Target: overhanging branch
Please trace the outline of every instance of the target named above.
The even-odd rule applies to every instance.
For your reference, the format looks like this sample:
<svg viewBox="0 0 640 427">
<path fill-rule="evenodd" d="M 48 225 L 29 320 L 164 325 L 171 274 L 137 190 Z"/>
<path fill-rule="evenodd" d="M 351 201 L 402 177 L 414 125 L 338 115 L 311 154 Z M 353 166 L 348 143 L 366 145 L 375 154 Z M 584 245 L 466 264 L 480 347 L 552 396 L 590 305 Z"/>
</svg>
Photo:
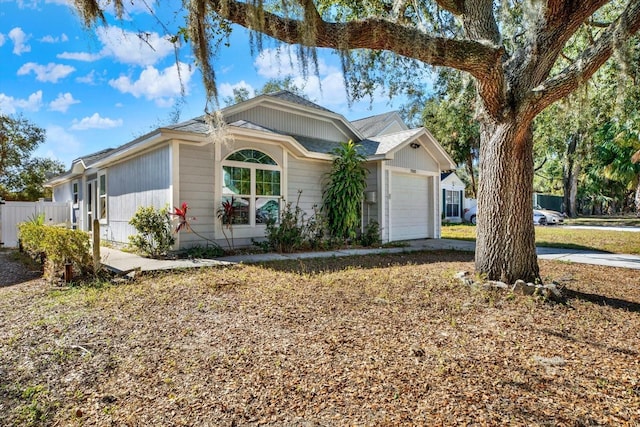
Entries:
<svg viewBox="0 0 640 427">
<path fill-rule="evenodd" d="M 307 38 L 309 22 L 281 16 L 268 12 L 253 4 L 236 1 L 221 2 L 216 0 L 210 0 L 211 7 L 220 17 L 253 30 L 258 31 L 285 43 L 300 44 L 310 47 L 330 48 L 339 50 L 362 49 L 386 50 L 436 66 L 452 67 L 469 73 L 480 79 L 488 76 L 489 70 L 497 64 L 502 53 L 500 49 L 486 44 L 467 40 L 456 40 L 440 37 L 435 37 L 413 28 L 379 18 L 371 18 L 343 23 L 333 23 L 322 20 L 318 14 L 314 19 L 314 39 Z M 307 6 L 305 15 L 314 15 L 313 11 Z M 303 6 L 312 0 L 299 0 Z"/>
<path fill-rule="evenodd" d="M 548 79 L 544 83 L 533 89 L 530 99 L 535 115 L 554 102 L 564 97 L 575 90 L 579 85 L 588 80 L 613 53 L 615 46 L 627 40 L 640 30 L 640 0 L 631 0 L 618 18 L 605 30 L 594 44 L 589 47 L 570 65 L 557 75 Z"/>
</svg>

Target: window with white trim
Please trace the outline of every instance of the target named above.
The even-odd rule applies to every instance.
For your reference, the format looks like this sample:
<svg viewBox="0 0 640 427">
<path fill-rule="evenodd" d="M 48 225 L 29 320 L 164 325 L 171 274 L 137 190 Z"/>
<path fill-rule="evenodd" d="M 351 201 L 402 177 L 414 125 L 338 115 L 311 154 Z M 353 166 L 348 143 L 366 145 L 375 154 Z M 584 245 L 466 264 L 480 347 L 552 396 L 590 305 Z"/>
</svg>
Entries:
<svg viewBox="0 0 640 427">
<path fill-rule="evenodd" d="M 108 209 L 108 196 L 107 179 L 107 175 L 106 171 L 98 172 L 98 184 L 97 217 L 101 223 L 107 221 Z"/>
<path fill-rule="evenodd" d="M 451 218 L 460 217 L 460 191 L 456 191 L 446 190 L 446 217 Z"/>
<path fill-rule="evenodd" d="M 260 151 L 252 149 L 243 149 L 230 154 L 223 162 L 222 169 L 223 175 L 222 179 L 223 185 L 223 203 L 232 204 L 233 214 L 233 224 L 254 226 L 266 223 L 270 217 L 278 221 L 280 210 L 281 188 L 281 169 L 270 156 Z"/>
<path fill-rule="evenodd" d="M 77 180 L 72 182 L 72 201 L 73 205 L 77 205 L 79 200 L 79 183 Z"/>
</svg>

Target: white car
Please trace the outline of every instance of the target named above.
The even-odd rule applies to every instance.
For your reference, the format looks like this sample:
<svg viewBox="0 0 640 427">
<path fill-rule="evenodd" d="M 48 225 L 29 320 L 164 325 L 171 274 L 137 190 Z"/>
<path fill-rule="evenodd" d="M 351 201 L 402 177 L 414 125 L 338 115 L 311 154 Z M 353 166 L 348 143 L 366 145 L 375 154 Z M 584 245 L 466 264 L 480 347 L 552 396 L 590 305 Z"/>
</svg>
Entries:
<svg viewBox="0 0 640 427">
<path fill-rule="evenodd" d="M 539 211 L 534 210 L 533 215 L 533 220 L 535 225 L 547 225 L 548 223 L 547 215 Z M 464 220 L 474 225 L 476 224 L 476 213 L 477 207 L 473 207 L 464 211 Z"/>
<path fill-rule="evenodd" d="M 548 225 L 557 224 L 563 224 L 564 220 L 564 216 L 560 212 L 544 209 L 542 209 L 537 206 L 534 211 L 535 214 L 536 212 L 545 216 Z"/>
</svg>

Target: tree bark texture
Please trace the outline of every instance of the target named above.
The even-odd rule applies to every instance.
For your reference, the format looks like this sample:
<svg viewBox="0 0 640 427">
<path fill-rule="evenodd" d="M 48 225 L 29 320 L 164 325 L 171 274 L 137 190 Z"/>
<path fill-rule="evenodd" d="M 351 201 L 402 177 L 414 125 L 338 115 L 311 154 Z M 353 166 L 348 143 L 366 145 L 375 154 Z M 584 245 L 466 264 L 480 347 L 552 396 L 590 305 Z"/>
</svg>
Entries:
<svg viewBox="0 0 640 427">
<path fill-rule="evenodd" d="M 479 169 L 480 173 L 477 218 L 477 233 L 475 263 L 476 271 L 486 275 L 488 279 L 512 283 L 519 279 L 532 282 L 539 278 L 535 241 L 535 233 L 532 212 L 533 164 L 533 138 L 531 126 L 519 124 L 516 119 L 499 123 L 482 123 Z"/>
</svg>

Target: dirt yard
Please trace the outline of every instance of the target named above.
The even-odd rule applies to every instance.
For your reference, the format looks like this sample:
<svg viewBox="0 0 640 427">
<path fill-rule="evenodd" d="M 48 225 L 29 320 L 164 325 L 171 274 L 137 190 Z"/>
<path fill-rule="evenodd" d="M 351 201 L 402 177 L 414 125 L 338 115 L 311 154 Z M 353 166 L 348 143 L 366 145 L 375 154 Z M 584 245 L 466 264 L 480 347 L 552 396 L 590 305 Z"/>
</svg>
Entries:
<svg viewBox="0 0 640 427">
<path fill-rule="evenodd" d="M 569 289 L 568 305 L 553 305 L 519 294 L 466 288 L 453 278 L 455 272 L 472 269 L 470 254 L 432 252 L 316 260 L 208 269 L 143 277 L 136 282 L 118 285 L 99 284 L 69 289 L 52 289 L 40 280 L 4 282 L 0 290 L 0 425 L 72 425 L 95 426 L 187 425 L 208 426 L 259 425 L 323 426 L 328 425 L 578 425 L 638 426 L 640 421 L 640 278 L 637 271 L 542 261 L 543 279 L 556 281 Z"/>
</svg>

